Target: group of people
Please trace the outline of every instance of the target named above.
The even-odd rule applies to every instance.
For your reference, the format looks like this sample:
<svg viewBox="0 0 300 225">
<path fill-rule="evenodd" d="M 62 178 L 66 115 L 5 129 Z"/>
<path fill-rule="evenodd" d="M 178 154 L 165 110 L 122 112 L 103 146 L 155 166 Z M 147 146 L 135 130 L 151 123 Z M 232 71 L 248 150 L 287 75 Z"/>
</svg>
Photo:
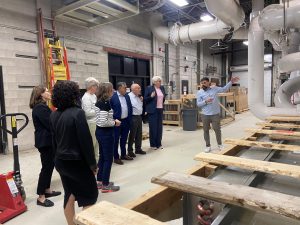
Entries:
<svg viewBox="0 0 300 225">
<path fill-rule="evenodd" d="M 142 118 L 146 113 L 149 121 L 149 132 L 150 146 L 152 150 L 162 149 L 162 131 L 163 105 L 166 94 L 160 77 L 156 76 L 152 78 L 152 84 L 146 88 L 144 98 L 141 94 L 141 87 L 137 84 L 132 84 L 130 93 L 126 93 L 127 85 L 123 82 L 119 82 L 114 90 L 110 82 L 99 82 L 94 78 L 87 78 L 86 83 L 87 90 L 80 101 L 80 90 L 78 84 L 72 81 L 57 81 L 51 95 L 47 88 L 39 86 L 33 88 L 29 104 L 32 109 L 32 116 L 35 129 L 35 146 L 40 152 L 42 167 L 39 177 L 37 192 L 38 196 L 37 204 L 49 208 L 55 204 L 48 198 L 60 195 L 62 192 L 50 190 L 51 179 L 54 166 L 60 175 L 65 194 L 64 199 L 64 212 L 68 224 L 73 224 L 73 218 L 75 213 L 74 206 L 76 200 L 79 207 L 85 208 L 96 203 L 98 196 L 98 188 L 103 193 L 118 191 L 120 188 L 110 181 L 110 175 L 112 163 L 123 165 L 123 160 L 133 160 L 137 153 L 143 155 L 147 153 L 142 150 Z M 55 110 L 51 111 L 47 104 L 50 100 Z M 133 151 L 133 143 L 135 143 L 135 151 Z M 127 139 L 129 144 L 126 150 Z"/>
</svg>

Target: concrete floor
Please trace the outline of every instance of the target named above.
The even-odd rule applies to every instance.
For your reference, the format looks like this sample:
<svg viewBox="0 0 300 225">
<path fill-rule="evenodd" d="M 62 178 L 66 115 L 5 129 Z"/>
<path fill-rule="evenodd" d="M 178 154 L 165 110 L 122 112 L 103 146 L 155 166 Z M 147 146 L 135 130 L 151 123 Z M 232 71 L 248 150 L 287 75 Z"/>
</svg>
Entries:
<svg viewBox="0 0 300 225">
<path fill-rule="evenodd" d="M 164 126 L 163 145 L 165 149 L 156 151 L 149 150 L 149 140 L 143 141 L 143 149 L 147 151 L 147 155 L 137 156 L 134 161 L 126 162 L 122 166 L 114 164 L 112 169 L 111 180 L 122 188 L 119 192 L 103 194 L 99 193 L 98 201 L 104 200 L 112 202 L 119 205 L 123 205 L 129 201 L 133 200 L 152 189 L 157 185 L 150 183 L 151 177 L 158 175 L 168 170 L 178 172 L 184 172 L 198 163 L 192 159 L 195 155 L 203 150 L 205 146 L 203 138 L 203 132 L 201 129 L 196 131 L 183 131 L 181 127 L 171 126 Z M 66 224 L 63 212 L 63 195 L 51 199 L 56 205 L 51 208 L 45 208 L 36 205 L 36 190 L 37 180 L 40 168 L 40 162 L 39 155 L 37 150 L 31 150 L 20 152 L 20 160 L 22 177 L 27 196 L 26 203 L 28 207 L 28 211 L 6 223 L 8 225 L 23 225 L 27 224 L 34 225 L 48 225 L 56 224 L 61 225 Z M 245 136 L 244 128 L 255 128 L 258 121 L 250 112 L 236 115 L 236 121 L 222 127 L 223 138 L 241 138 Z M 13 166 L 12 154 L 0 155 L 0 174 L 11 170 Z M 63 191 L 60 179 L 58 173 L 54 170 L 51 189 Z M 212 147 L 216 147 L 216 139 L 212 130 L 211 137 Z M 80 211 L 79 207 L 75 210 Z"/>
</svg>

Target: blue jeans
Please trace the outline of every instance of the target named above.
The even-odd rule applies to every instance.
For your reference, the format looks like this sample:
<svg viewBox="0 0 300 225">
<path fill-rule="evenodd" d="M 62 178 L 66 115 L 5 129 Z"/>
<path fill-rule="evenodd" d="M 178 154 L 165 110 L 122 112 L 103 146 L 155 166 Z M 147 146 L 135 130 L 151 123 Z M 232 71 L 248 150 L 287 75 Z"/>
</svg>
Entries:
<svg viewBox="0 0 300 225">
<path fill-rule="evenodd" d="M 113 161 L 113 155 L 114 149 L 113 145 L 114 141 L 114 127 L 104 128 L 97 127 L 96 130 L 96 137 L 98 141 L 99 145 L 99 148 L 100 158 L 98 162 L 98 166 L 99 170 L 97 176 L 97 181 L 99 181 L 103 183 L 103 185 L 108 185 L 110 177 L 111 169 Z"/>
</svg>

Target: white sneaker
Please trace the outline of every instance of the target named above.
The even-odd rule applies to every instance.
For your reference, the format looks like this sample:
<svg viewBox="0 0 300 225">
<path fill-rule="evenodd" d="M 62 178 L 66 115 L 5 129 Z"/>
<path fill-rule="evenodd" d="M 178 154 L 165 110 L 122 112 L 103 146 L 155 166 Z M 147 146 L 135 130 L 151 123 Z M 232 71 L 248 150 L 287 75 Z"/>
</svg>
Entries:
<svg viewBox="0 0 300 225">
<path fill-rule="evenodd" d="M 224 145 L 220 144 L 222 145 L 218 145 L 218 149 L 221 150 L 223 150 L 225 148 Z"/>
<path fill-rule="evenodd" d="M 205 153 L 209 153 L 211 151 L 211 147 L 206 147 L 204 150 Z"/>
</svg>

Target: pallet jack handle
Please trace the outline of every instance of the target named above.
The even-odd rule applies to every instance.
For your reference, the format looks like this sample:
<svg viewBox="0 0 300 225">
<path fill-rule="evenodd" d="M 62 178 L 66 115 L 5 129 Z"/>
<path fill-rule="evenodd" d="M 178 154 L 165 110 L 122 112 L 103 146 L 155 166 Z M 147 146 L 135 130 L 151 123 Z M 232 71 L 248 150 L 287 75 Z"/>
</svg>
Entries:
<svg viewBox="0 0 300 225">
<path fill-rule="evenodd" d="M 0 116 L 0 121 L 5 119 L 7 117 L 11 117 L 11 127 L 14 128 L 16 128 L 16 121 L 19 120 L 24 120 L 22 119 L 18 119 L 15 117 L 19 116 L 23 116 L 25 119 L 25 123 L 20 129 L 16 130 L 16 134 L 20 133 L 28 124 L 29 123 L 29 119 L 27 115 L 23 113 L 13 113 L 11 114 L 5 114 Z M 0 130 L 1 129 L 12 135 L 13 135 L 13 129 L 12 130 L 8 130 L 5 128 L 0 126 Z"/>
<path fill-rule="evenodd" d="M 5 114 L 0 116 L 0 122 L 8 117 L 11 117 L 11 130 L 9 130 L 5 128 L 0 126 L 0 130 L 1 129 L 8 133 L 12 135 L 13 147 L 14 167 L 14 178 L 15 182 L 21 193 L 24 192 L 22 196 L 26 194 L 25 193 L 23 189 L 22 184 L 23 183 L 21 177 L 19 159 L 18 147 L 18 143 L 17 134 L 21 132 L 28 124 L 29 123 L 29 119 L 27 115 L 23 113 L 13 113 L 9 114 Z M 25 123 L 18 130 L 17 125 L 17 121 L 20 120 L 24 120 L 23 118 L 21 119 L 17 118 L 18 116 L 20 117 L 24 117 L 25 119 Z"/>
</svg>

